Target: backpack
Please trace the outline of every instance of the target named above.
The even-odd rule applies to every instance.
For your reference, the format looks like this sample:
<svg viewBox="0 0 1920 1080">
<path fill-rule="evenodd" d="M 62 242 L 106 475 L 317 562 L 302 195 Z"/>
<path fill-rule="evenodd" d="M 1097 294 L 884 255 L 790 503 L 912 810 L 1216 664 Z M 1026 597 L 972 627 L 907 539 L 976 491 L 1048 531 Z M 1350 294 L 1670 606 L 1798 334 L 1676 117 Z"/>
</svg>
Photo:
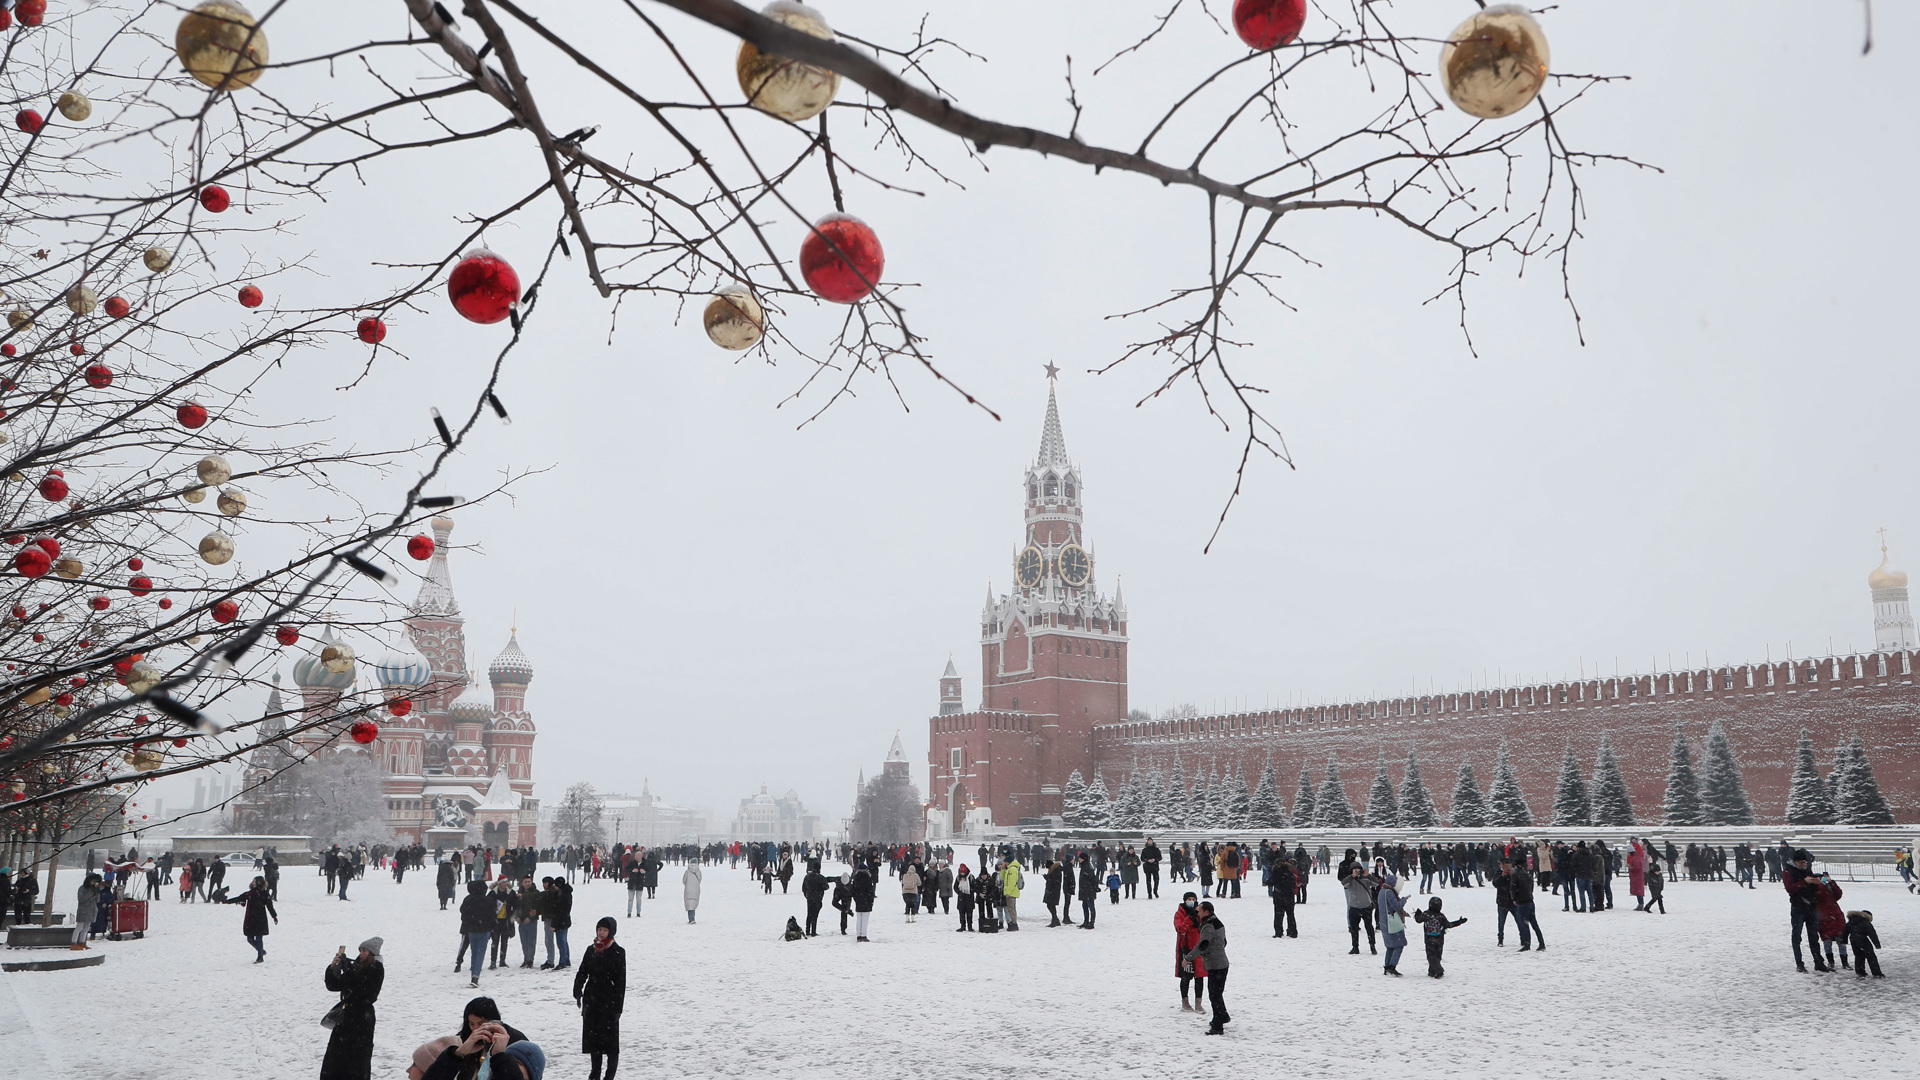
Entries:
<svg viewBox="0 0 1920 1080">
<path fill-rule="evenodd" d="M 795 941 L 804 939 L 805 933 L 795 917 L 790 916 L 787 922 L 783 937 L 784 941 Z"/>
</svg>

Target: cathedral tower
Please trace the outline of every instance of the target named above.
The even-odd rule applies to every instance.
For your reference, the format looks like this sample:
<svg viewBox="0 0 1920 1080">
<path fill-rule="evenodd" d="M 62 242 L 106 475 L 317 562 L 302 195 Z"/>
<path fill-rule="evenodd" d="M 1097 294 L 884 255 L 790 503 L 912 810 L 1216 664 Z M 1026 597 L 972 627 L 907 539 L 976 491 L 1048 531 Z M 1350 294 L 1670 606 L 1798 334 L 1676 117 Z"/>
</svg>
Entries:
<svg viewBox="0 0 1920 1080">
<path fill-rule="evenodd" d="M 1907 573 L 1887 567 L 1888 551 L 1882 529 L 1881 564 L 1870 573 L 1868 579 L 1874 607 L 1874 625 L 1877 651 L 1884 653 L 1920 647 L 1920 637 L 1909 605 L 1908 578 Z"/>
</svg>

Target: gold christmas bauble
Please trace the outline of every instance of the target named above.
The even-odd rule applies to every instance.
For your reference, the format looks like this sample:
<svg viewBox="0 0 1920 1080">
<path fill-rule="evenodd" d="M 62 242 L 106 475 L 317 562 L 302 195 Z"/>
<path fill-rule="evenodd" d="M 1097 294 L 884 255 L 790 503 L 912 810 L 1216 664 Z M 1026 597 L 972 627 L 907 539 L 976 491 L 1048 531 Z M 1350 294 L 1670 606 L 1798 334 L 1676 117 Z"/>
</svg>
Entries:
<svg viewBox="0 0 1920 1080">
<path fill-rule="evenodd" d="M 329 672 L 335 674 L 345 674 L 353 671 L 356 655 L 354 649 L 348 644 L 335 642 L 328 645 L 321 651 L 320 658 L 324 668 Z"/>
<path fill-rule="evenodd" d="M 182 492 L 181 497 L 190 504 L 197 504 L 206 498 L 206 487 L 195 487 Z"/>
<path fill-rule="evenodd" d="M 140 749 L 130 754 L 124 755 L 124 759 L 138 771 L 145 772 L 156 770 L 164 765 L 164 756 L 160 751 L 151 749 Z"/>
<path fill-rule="evenodd" d="M 762 339 L 765 326 L 764 310 L 746 287 L 736 285 L 725 288 L 711 298 L 705 308 L 703 322 L 710 340 L 722 348 L 734 351 L 750 349 Z"/>
<path fill-rule="evenodd" d="M 224 564 L 232 558 L 235 550 L 233 540 L 222 532 L 215 531 L 206 535 L 200 542 L 198 548 L 199 556 L 205 563 L 216 566 Z"/>
<path fill-rule="evenodd" d="M 230 486 L 220 490 L 217 500 L 217 506 L 221 513 L 230 517 L 236 517 L 244 513 L 247 507 L 247 496 L 244 490 L 234 486 Z"/>
<path fill-rule="evenodd" d="M 26 694 L 22 699 L 23 704 L 31 706 L 41 704 L 50 699 L 52 695 L 50 689 L 46 687 L 37 687 Z"/>
<path fill-rule="evenodd" d="M 82 561 L 72 556 L 63 556 L 54 563 L 53 570 L 56 575 L 69 580 L 79 578 L 84 572 L 84 566 Z"/>
<path fill-rule="evenodd" d="M 157 273 L 164 271 L 171 265 L 172 255 L 166 248 L 156 246 L 148 249 L 142 255 L 143 264 L 149 271 Z"/>
<path fill-rule="evenodd" d="M 838 72 L 797 62 L 778 55 L 763 53 L 751 43 L 743 41 L 736 60 L 738 82 L 750 105 L 764 112 L 795 122 L 807 120 L 819 114 L 832 103 L 841 81 Z M 822 14 L 809 6 L 789 0 L 776 0 L 761 11 L 764 16 L 815 37 L 832 40 L 833 32 Z"/>
<path fill-rule="evenodd" d="M 188 73 L 198 81 L 216 90 L 228 90 L 250 86 L 258 79 L 269 59 L 267 38 L 247 8 L 230 0 L 210 0 L 199 5 L 182 19 L 176 32 L 176 53 Z"/>
<path fill-rule="evenodd" d="M 6 444 L 10 439 L 10 434 L 4 429 L 0 427 L 0 445 Z"/>
<path fill-rule="evenodd" d="M 1450 36 L 1441 53 L 1440 72 L 1448 97 L 1463 111 L 1482 120 L 1509 116 L 1533 101 L 1546 79 L 1551 56 L 1544 32 L 1534 18 L 1520 5 L 1506 4 L 1485 8 L 1460 24 Z"/>
<path fill-rule="evenodd" d="M 76 284 L 67 291 L 65 299 L 68 307 L 74 314 L 85 315 L 90 314 L 96 309 L 98 302 L 97 294 L 85 285 Z"/>
<path fill-rule="evenodd" d="M 32 326 L 34 321 L 30 312 L 22 307 L 17 307 L 8 313 L 8 322 L 10 327 L 16 330 L 24 329 Z"/>
<path fill-rule="evenodd" d="M 224 457 L 213 455 L 202 459 L 196 466 L 197 475 L 203 484 L 222 484 L 232 477 L 232 469 Z"/>
<path fill-rule="evenodd" d="M 71 708 L 67 706 L 55 706 L 52 711 L 56 718 L 63 719 L 67 718 L 71 713 Z"/>
<path fill-rule="evenodd" d="M 87 120 L 91 116 L 92 106 L 87 96 L 77 91 L 66 91 L 57 100 L 56 106 L 61 115 L 68 120 L 78 122 Z"/>
<path fill-rule="evenodd" d="M 144 693 L 162 680 L 164 674 L 157 665 L 147 661 L 139 661 L 131 665 L 126 676 L 126 687 L 132 693 L 137 694 Z"/>
</svg>

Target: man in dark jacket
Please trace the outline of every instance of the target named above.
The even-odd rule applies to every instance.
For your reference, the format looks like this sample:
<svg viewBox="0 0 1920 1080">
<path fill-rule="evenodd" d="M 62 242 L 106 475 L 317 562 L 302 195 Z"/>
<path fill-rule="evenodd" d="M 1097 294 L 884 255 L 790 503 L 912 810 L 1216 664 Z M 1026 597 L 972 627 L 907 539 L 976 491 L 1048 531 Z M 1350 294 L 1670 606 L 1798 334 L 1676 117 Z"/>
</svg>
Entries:
<svg viewBox="0 0 1920 1080">
<path fill-rule="evenodd" d="M 831 903 L 840 913 L 840 932 L 844 937 L 847 933 L 852 911 L 852 896 L 849 875 L 843 875 L 835 880 Z"/>
<path fill-rule="evenodd" d="M 1535 904 L 1535 883 L 1523 863 L 1512 866 L 1508 887 L 1514 918 L 1519 932 L 1521 943 L 1520 951 L 1544 951 L 1546 947 L 1544 935 L 1537 920 Z"/>
<path fill-rule="evenodd" d="M 440 862 L 436 874 L 436 887 L 440 903 L 440 910 L 445 910 L 448 902 L 455 899 L 456 874 L 452 862 Z"/>
<path fill-rule="evenodd" d="M 1094 929 L 1096 924 L 1097 899 L 1100 887 L 1096 870 L 1091 864 L 1088 855 L 1084 853 L 1079 856 L 1078 878 L 1076 890 L 1081 899 L 1082 913 L 1082 921 L 1078 927 L 1083 929 Z"/>
<path fill-rule="evenodd" d="M 1143 871 L 1149 900 L 1158 897 L 1160 877 L 1160 864 L 1162 860 L 1162 851 L 1150 836 L 1140 854 L 1140 864 Z"/>
<path fill-rule="evenodd" d="M 854 904 L 857 942 L 868 942 L 867 931 L 875 898 L 875 881 L 867 868 L 863 867 L 854 873 L 850 888 L 850 892 Z"/>
<path fill-rule="evenodd" d="M 1295 918 L 1295 908 L 1298 885 L 1294 864 L 1284 854 L 1283 850 L 1276 854 L 1268 869 L 1268 890 L 1274 906 L 1274 937 L 1298 937 L 1297 922 Z"/>
<path fill-rule="evenodd" d="M 1059 905 L 1061 901 L 1062 880 L 1067 872 L 1058 862 L 1048 865 L 1044 878 L 1043 902 L 1050 912 L 1051 920 L 1048 926 L 1055 927 L 1062 925 L 1059 915 Z"/>
<path fill-rule="evenodd" d="M 807 908 L 804 932 L 809 937 L 818 936 L 817 923 L 828 885 L 826 878 L 820 872 L 817 865 L 811 863 L 802 881 L 802 894 L 806 902 Z"/>
<path fill-rule="evenodd" d="M 531 876 L 527 875 L 522 878 L 515 902 L 515 927 L 519 936 L 523 959 L 520 967 L 533 969 L 538 929 L 542 915 L 541 905 L 542 897 Z"/>
<path fill-rule="evenodd" d="M 495 917 L 494 906 L 483 882 L 469 881 L 467 896 L 460 905 L 462 943 L 460 955 L 456 960 L 455 971 L 460 969 L 462 957 L 471 949 L 471 986 L 478 987 L 480 968 L 485 959 L 493 933 Z"/>
<path fill-rule="evenodd" d="M 1832 970 L 1825 962 L 1817 933 L 1819 921 L 1816 905 L 1817 876 L 1810 870 L 1811 854 L 1804 849 L 1795 849 L 1791 862 L 1782 872 L 1782 883 L 1790 899 L 1791 941 L 1797 970 L 1803 973 L 1807 971 L 1800 945 L 1802 929 L 1804 928 L 1808 946 L 1812 951 L 1816 971 L 1825 972 Z"/>
</svg>

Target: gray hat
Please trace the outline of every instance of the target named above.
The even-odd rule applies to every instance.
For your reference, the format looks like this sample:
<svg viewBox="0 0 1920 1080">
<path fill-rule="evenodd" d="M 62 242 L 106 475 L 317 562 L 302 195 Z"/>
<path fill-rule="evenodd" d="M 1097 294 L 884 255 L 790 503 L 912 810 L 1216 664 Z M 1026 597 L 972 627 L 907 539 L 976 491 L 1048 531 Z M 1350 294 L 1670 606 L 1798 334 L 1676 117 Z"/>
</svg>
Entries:
<svg viewBox="0 0 1920 1080">
<path fill-rule="evenodd" d="M 376 936 L 368 939 L 359 944 L 359 948 L 372 954 L 374 958 L 379 959 L 384 942 L 383 938 Z"/>
</svg>

